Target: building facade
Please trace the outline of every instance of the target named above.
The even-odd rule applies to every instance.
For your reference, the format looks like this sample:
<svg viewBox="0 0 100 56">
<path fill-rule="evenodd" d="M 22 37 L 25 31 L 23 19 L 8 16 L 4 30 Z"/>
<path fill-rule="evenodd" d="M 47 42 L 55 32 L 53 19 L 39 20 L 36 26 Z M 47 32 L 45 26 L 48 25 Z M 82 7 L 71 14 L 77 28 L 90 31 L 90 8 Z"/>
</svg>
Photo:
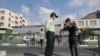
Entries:
<svg viewBox="0 0 100 56">
<path fill-rule="evenodd" d="M 97 30 L 98 32 L 97 28 L 98 30 L 100 27 L 100 12 L 99 14 L 100 11 L 96 11 L 96 12 L 91 13 L 82 18 L 83 19 L 71 20 L 74 21 L 76 23 L 79 29 L 82 28 L 91 28 L 95 30 L 96 31 Z M 19 33 L 27 33 L 28 31 L 32 31 L 34 33 L 38 32 L 42 29 L 40 28 L 45 29 L 45 25 L 38 25 L 36 26 L 28 26 L 21 28 L 14 28 L 13 31 Z M 56 27 L 56 35 L 59 35 L 61 30 L 62 29 L 64 24 L 63 25 L 63 21 L 61 24 L 57 24 Z M 69 34 L 67 32 L 69 31 L 66 32 L 63 32 L 64 35 Z"/>
<path fill-rule="evenodd" d="M 79 20 L 75 20 L 76 24 L 77 24 L 78 28 L 100 28 L 100 19 L 97 19 L 93 18 L 95 19 L 91 19 Z"/>
<path fill-rule="evenodd" d="M 22 14 L 15 13 L 11 11 L 6 9 L 0 8 L 0 29 L 6 30 L 7 29 L 12 29 L 12 27 L 22 27 L 27 25 L 27 21 L 23 16 Z"/>
<path fill-rule="evenodd" d="M 80 28 L 86 27 L 84 28 L 88 27 L 86 28 L 100 28 L 100 10 L 97 10 L 97 11 L 90 13 L 84 17 L 80 20 L 77 20 L 77 23 Z"/>
<path fill-rule="evenodd" d="M 75 20 L 71 20 L 73 21 L 77 24 L 78 28 L 100 28 L 100 11 L 98 10 L 95 12 L 89 13 L 89 14 L 80 19 Z M 63 21 L 61 25 L 62 25 L 62 29 L 63 27 Z"/>
</svg>

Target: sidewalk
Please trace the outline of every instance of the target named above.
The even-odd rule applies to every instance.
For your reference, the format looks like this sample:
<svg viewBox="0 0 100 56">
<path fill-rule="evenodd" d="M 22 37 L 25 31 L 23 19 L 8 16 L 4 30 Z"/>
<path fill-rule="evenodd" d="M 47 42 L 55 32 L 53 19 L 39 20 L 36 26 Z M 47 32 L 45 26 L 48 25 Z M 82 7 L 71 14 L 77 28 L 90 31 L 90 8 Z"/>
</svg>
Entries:
<svg viewBox="0 0 100 56">
<path fill-rule="evenodd" d="M 70 53 L 62 52 L 54 52 L 53 56 L 71 56 L 71 54 Z M 79 55 L 77 56 L 100 56 L 97 54 L 89 54 L 83 53 L 79 53 Z M 44 54 L 40 54 L 37 56 L 44 56 Z"/>
<path fill-rule="evenodd" d="M 44 56 L 44 54 L 36 53 L 38 54 L 29 53 L 25 53 L 27 54 L 10 54 L 6 56 Z M 57 54 L 59 53 L 54 53 L 53 56 L 70 56 L 72 55 L 68 53 L 66 54 L 61 53 Z M 79 54 L 79 56 L 98 56 L 98 54 Z"/>
<path fill-rule="evenodd" d="M 1 56 L 1 55 L 6 56 L 3 54 L 7 53 L 5 54 L 8 56 L 44 56 L 44 50 L 46 49 L 42 49 L 39 47 L 29 47 L 31 48 L 27 47 L 2 47 L 4 46 L 0 47 L 1 48 L 0 52 L 1 50 L 0 55 Z M 54 55 L 52 56 L 71 56 L 70 53 L 69 48 L 67 47 L 55 47 L 54 51 Z M 92 49 L 88 48 L 79 48 L 79 56 L 97 56 L 97 52 L 98 53 L 96 50 L 98 49 L 92 48 L 94 49 L 90 48 Z M 5 51 L 6 49 L 6 52 Z"/>
<path fill-rule="evenodd" d="M 0 56 L 6 56 L 6 51 L 0 51 Z"/>
<path fill-rule="evenodd" d="M 1 43 L 0 46 L 14 46 L 23 47 L 27 47 L 27 44 L 15 44 L 5 43 Z"/>
</svg>

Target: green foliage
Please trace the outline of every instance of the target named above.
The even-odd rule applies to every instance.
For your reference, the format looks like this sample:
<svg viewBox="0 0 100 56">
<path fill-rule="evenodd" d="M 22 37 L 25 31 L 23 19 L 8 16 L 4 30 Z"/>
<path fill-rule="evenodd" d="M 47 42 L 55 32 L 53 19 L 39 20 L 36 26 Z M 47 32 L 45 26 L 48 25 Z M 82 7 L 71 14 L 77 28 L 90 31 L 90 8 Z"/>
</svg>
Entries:
<svg viewBox="0 0 100 56">
<path fill-rule="evenodd" d="M 28 31 L 27 33 L 30 37 L 32 35 L 32 31 Z"/>
<path fill-rule="evenodd" d="M 12 35 L 12 30 L 11 29 L 7 29 L 5 34 L 8 36 Z"/>
<path fill-rule="evenodd" d="M 83 28 L 79 29 L 81 30 L 84 37 L 86 38 L 91 36 L 95 36 L 97 34 L 92 30 L 94 29 L 88 28 Z"/>
</svg>

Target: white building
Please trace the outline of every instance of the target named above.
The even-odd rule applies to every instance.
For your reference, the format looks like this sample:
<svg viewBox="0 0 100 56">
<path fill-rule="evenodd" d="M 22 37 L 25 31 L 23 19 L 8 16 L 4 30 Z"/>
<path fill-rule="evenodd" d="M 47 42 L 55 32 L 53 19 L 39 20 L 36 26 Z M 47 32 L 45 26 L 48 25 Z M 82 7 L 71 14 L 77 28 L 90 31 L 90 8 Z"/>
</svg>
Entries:
<svg viewBox="0 0 100 56">
<path fill-rule="evenodd" d="M 86 19 L 84 20 L 75 20 L 76 24 L 77 24 L 78 28 L 100 28 L 100 19 Z"/>
<path fill-rule="evenodd" d="M 71 20 L 74 21 L 77 24 L 78 28 L 92 28 L 92 29 L 100 28 L 100 11 L 98 10 L 96 12 L 91 13 L 87 15 L 85 17 L 79 20 L 79 19 L 76 19 L 76 20 Z M 63 25 L 63 24 L 62 24 Z M 63 27 L 63 26 L 62 27 Z"/>
<path fill-rule="evenodd" d="M 4 29 L 4 30 L 8 29 L 12 29 L 12 27 L 22 27 L 27 25 L 27 21 L 23 16 L 23 15 L 16 13 L 15 13 L 11 11 L 6 9 L 0 8 L 0 29 Z"/>
</svg>

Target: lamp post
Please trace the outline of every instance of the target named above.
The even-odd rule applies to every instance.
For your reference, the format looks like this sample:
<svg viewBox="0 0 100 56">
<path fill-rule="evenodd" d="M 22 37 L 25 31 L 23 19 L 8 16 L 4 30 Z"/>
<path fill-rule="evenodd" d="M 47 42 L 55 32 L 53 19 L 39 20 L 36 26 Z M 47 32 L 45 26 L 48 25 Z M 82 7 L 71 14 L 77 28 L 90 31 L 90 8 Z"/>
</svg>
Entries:
<svg viewBox="0 0 100 56">
<path fill-rule="evenodd" d="M 100 28 L 98 31 L 98 55 L 100 56 Z"/>
<path fill-rule="evenodd" d="M 83 37 L 82 33 L 80 29 L 78 29 L 77 33 L 79 36 L 79 43 L 82 44 L 83 44 Z"/>
</svg>

